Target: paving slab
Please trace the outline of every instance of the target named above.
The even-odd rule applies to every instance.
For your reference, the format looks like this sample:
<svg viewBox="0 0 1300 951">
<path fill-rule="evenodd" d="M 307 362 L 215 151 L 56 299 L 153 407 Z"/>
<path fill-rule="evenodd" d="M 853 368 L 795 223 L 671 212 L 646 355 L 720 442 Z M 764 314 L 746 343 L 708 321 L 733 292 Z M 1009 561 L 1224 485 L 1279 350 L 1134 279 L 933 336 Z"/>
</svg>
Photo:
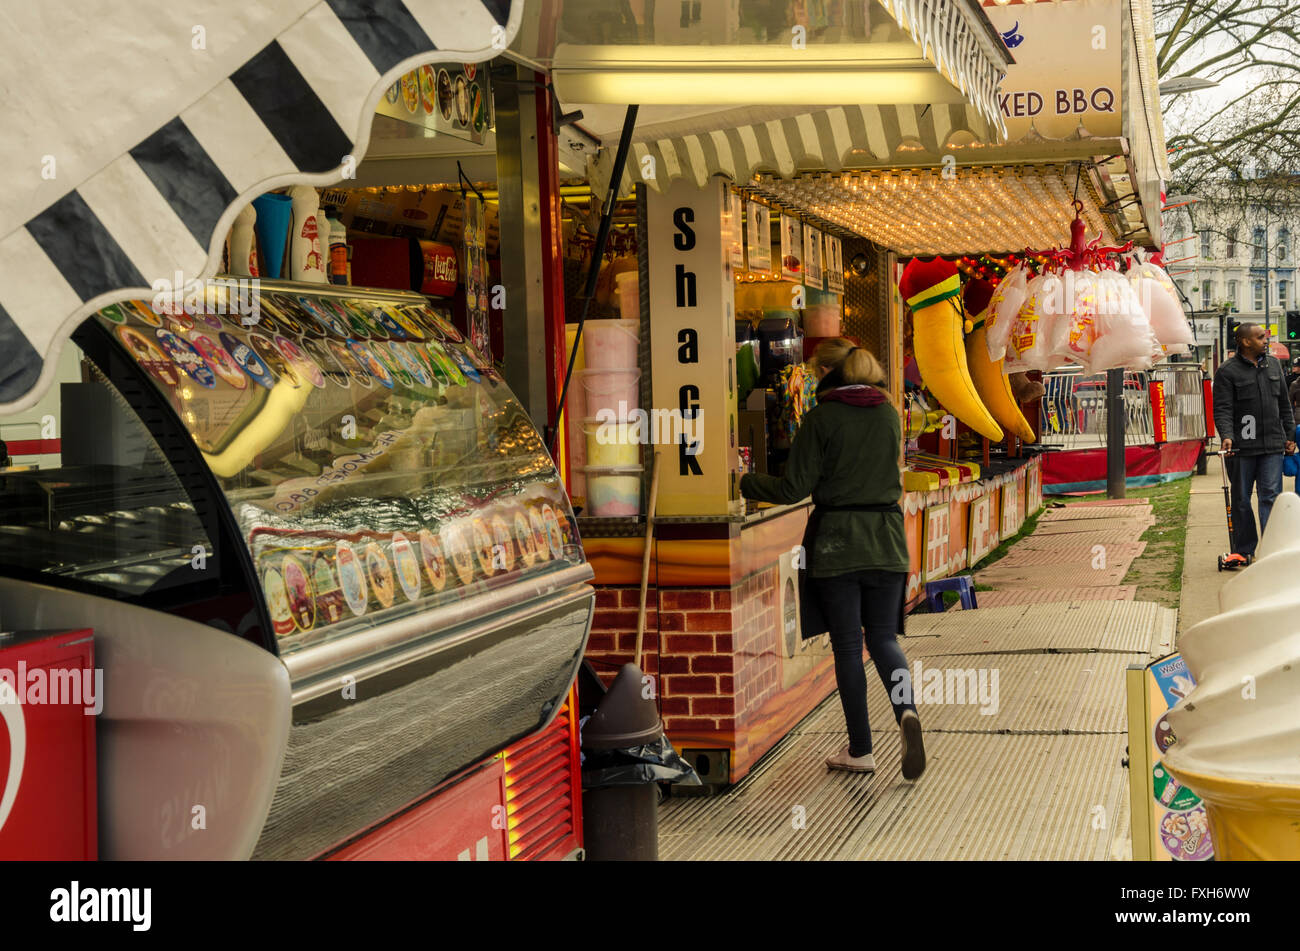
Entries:
<svg viewBox="0 0 1300 951">
<path fill-rule="evenodd" d="M 1046 565 L 1060 565 L 1074 563 L 1092 564 L 1099 553 L 1097 549 L 1100 545 L 1107 565 L 1123 565 L 1126 571 L 1131 564 L 1146 548 L 1146 542 L 1130 543 L 1105 543 L 1088 540 L 1084 541 L 1070 541 L 1064 544 L 1042 548 L 1026 546 L 1019 542 L 1002 558 L 989 567 L 986 571 L 998 567 Z M 1074 539 L 1075 535 L 1057 536 L 1057 538 Z"/>
<path fill-rule="evenodd" d="M 1151 510 L 1149 502 L 1141 506 L 1125 507 L 1121 511 L 1113 507 L 1075 506 L 1068 506 L 1046 510 L 1040 518 L 1038 523 L 1066 520 L 1091 519 L 1113 519 L 1117 517 L 1129 517 L 1137 517 L 1141 514 L 1149 514 Z"/>
<path fill-rule="evenodd" d="M 982 591 L 977 593 L 977 601 L 981 609 L 1013 605 L 1058 602 L 1071 602 L 1087 600 L 1112 601 L 1132 601 L 1136 594 L 1136 585 L 1120 585 L 1112 587 L 1085 587 L 1056 590 L 1011 587 L 995 591 Z"/>
<path fill-rule="evenodd" d="M 1146 529 L 1155 523 L 1154 517 L 1136 518 L 1076 519 L 1039 522 L 1035 532 L 1047 535 L 1087 532 L 1105 532 L 1114 531 L 1123 532 L 1126 537 L 1136 540 Z"/>
<path fill-rule="evenodd" d="M 905 637 L 899 639 L 909 660 L 919 657 L 981 653 L 1023 653 L 1053 651 L 1104 651 L 1134 653 L 1147 653 L 1154 632 L 1177 613 L 1152 602 L 1120 601 L 1077 601 L 1024 604 L 908 617 Z"/>
<path fill-rule="evenodd" d="M 1105 568 L 1094 568 L 1088 561 L 1072 561 L 1067 563 L 1030 565 L 1021 563 L 1005 565 L 1000 560 L 987 570 L 975 572 L 976 583 L 990 584 L 997 588 L 1010 587 L 1022 587 L 1049 589 L 1066 587 L 1115 586 L 1121 583 L 1128 570 L 1128 561 L 1118 560 L 1108 560 Z"/>
</svg>

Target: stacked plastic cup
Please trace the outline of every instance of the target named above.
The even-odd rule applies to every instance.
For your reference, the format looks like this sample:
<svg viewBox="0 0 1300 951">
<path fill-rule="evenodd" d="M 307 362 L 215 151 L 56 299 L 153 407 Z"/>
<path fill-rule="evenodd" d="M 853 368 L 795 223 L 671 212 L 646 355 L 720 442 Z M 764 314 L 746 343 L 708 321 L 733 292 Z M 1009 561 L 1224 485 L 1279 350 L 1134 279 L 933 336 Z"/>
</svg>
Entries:
<svg viewBox="0 0 1300 951">
<path fill-rule="evenodd" d="M 641 487 L 640 443 L 645 427 L 634 425 L 634 414 L 639 408 L 639 370 L 638 365 L 639 319 L 629 313 L 636 314 L 636 271 L 618 275 L 618 292 L 624 319 L 595 319 L 587 322 L 583 331 L 586 368 L 581 375 L 587 417 L 584 421 L 586 463 L 587 514 L 604 517 L 640 515 Z"/>
</svg>

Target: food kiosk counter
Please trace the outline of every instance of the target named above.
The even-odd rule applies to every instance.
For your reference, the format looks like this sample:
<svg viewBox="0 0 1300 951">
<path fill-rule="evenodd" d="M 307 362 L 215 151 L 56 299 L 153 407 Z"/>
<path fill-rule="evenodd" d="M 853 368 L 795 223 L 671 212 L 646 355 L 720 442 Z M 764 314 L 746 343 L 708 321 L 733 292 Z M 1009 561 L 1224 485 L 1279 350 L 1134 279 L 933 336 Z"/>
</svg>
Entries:
<svg viewBox="0 0 1300 951">
<path fill-rule="evenodd" d="M 0 481 L 0 617 L 7 627 L 93 627 L 108 699 L 100 723 L 103 857 L 305 858 L 324 855 L 414 805 L 560 716 L 588 636 L 594 596 L 570 504 L 540 437 L 500 377 L 428 299 L 415 294 L 264 282 L 251 291 L 209 286 L 196 303 L 131 301 L 106 307 L 76 331 L 83 378 L 60 387 L 61 465 L 5 476 Z M 191 824 L 203 812 L 205 835 Z"/>
<path fill-rule="evenodd" d="M 805 641 L 800 636 L 796 559 L 811 506 L 806 502 L 790 506 L 749 506 L 744 515 L 657 517 L 650 570 L 643 669 L 659 680 L 662 711 L 668 736 L 707 785 L 719 786 L 740 781 L 775 744 L 835 688 L 833 660 L 827 635 Z M 630 520 L 581 518 L 583 544 L 597 577 L 597 607 L 587 654 L 602 674 L 612 675 L 634 652 L 645 528 Z"/>
</svg>

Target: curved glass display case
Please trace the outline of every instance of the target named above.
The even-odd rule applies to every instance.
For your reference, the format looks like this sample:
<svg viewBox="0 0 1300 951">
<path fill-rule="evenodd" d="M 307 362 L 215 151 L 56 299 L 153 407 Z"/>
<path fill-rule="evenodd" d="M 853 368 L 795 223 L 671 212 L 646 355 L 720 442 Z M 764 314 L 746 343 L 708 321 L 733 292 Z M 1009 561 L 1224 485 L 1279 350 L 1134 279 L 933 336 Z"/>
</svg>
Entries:
<svg viewBox="0 0 1300 951">
<path fill-rule="evenodd" d="M 253 563 L 281 654 L 534 578 L 543 589 L 547 576 L 584 561 L 575 522 L 558 474 L 530 419 L 491 365 L 457 331 L 446 312 L 418 294 L 262 282 L 255 293 L 215 283 L 197 303 L 162 305 L 157 300 L 120 303 L 104 308 L 96 318 L 137 362 L 182 421 L 225 495 Z"/>
</svg>

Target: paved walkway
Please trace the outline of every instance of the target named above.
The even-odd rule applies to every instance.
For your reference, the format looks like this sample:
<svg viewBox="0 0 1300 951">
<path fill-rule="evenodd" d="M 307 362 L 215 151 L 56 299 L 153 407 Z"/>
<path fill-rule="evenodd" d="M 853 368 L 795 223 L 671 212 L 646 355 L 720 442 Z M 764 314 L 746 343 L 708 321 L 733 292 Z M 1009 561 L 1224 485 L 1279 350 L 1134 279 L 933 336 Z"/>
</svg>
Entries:
<svg viewBox="0 0 1300 951">
<path fill-rule="evenodd" d="M 1217 458 L 1210 458 L 1207 465 L 1208 475 L 1193 476 L 1188 516 L 1178 629 L 1179 637 L 1197 623 L 1219 613 L 1219 592 L 1224 583 L 1232 576 L 1232 572 L 1219 572 L 1216 558 L 1229 550 L 1225 506 L 1222 489 L 1222 479 Z"/>
<path fill-rule="evenodd" d="M 912 784 L 899 775 L 900 744 L 884 692 L 869 665 L 869 706 L 879 772 L 871 777 L 827 772 L 822 760 L 846 742 L 838 696 L 832 695 L 773 750 L 745 780 L 722 795 L 707 798 L 673 797 L 660 808 L 660 852 L 662 859 L 1124 859 L 1128 853 L 1127 773 L 1120 763 L 1127 745 L 1123 670 L 1172 649 L 1177 612 L 1134 600 L 1117 583 L 1142 548 L 1138 539 L 1151 520 L 1146 503 L 1112 508 L 1083 503 L 1045 512 L 1034 534 L 1016 545 L 1009 556 L 978 575 L 998 579 L 998 594 L 1012 592 L 1013 602 L 979 609 L 910 617 L 903 648 L 911 664 L 922 668 L 920 711 L 929 761 L 926 775 Z M 942 672 L 947 696 L 925 699 L 925 670 Z"/>
</svg>

